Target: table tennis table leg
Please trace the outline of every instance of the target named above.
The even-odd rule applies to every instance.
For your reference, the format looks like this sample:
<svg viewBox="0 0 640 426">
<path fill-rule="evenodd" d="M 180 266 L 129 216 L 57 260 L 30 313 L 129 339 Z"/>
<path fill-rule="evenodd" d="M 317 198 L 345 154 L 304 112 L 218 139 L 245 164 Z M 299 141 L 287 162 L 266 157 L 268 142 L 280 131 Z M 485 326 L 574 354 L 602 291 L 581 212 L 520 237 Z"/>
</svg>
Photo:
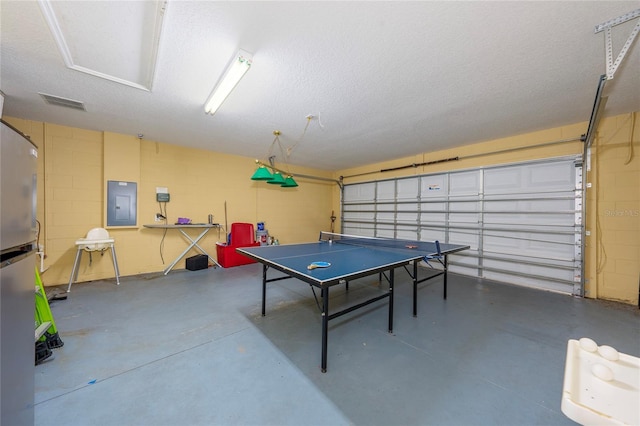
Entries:
<svg viewBox="0 0 640 426">
<path fill-rule="evenodd" d="M 447 274 L 448 264 L 448 258 L 446 254 L 444 257 L 444 265 L 443 263 L 444 269 L 444 274 L 443 283 L 444 281 L 443 290 L 443 297 L 446 301 L 447 297 L 447 280 L 448 272 Z"/>
<path fill-rule="evenodd" d="M 388 328 L 388 332 L 391 333 L 393 332 L 393 315 L 394 295 L 393 291 L 394 281 L 394 269 L 391 269 L 389 273 L 389 311 Z"/>
<path fill-rule="evenodd" d="M 322 373 L 326 373 L 327 367 L 327 354 L 328 332 L 328 323 L 329 317 L 328 313 L 329 301 L 328 288 L 321 288 L 321 296 L 323 300 L 322 321 L 322 346 L 321 365 L 321 369 Z"/>
<path fill-rule="evenodd" d="M 418 261 L 414 260 L 413 263 L 413 316 L 417 318 L 417 294 L 418 278 L 417 280 L 418 274 Z"/>
<path fill-rule="evenodd" d="M 267 276 L 267 272 L 268 266 L 265 264 L 263 264 L 263 276 L 262 297 L 262 316 L 266 316 L 266 292 Z"/>
</svg>

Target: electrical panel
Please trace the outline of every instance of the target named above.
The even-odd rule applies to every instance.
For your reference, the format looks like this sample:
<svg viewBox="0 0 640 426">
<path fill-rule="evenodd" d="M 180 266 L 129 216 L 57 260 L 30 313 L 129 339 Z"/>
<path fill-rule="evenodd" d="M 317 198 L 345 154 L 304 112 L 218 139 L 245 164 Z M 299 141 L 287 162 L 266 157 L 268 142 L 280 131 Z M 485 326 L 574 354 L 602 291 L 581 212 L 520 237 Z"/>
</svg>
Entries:
<svg viewBox="0 0 640 426">
<path fill-rule="evenodd" d="M 108 181 L 107 196 L 107 226 L 136 226 L 137 218 L 137 183 L 133 182 L 113 181 Z"/>
</svg>

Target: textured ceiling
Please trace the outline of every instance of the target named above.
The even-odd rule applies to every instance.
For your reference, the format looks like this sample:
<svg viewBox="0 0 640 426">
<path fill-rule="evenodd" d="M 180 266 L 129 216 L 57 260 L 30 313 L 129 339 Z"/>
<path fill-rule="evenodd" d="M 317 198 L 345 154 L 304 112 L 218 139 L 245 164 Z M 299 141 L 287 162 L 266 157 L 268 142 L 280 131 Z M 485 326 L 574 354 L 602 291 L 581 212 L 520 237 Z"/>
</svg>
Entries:
<svg viewBox="0 0 640 426">
<path fill-rule="evenodd" d="M 285 148 L 295 145 L 289 163 L 334 170 L 580 122 L 589 121 L 599 77 L 606 72 L 604 33 L 594 34 L 594 26 L 637 9 L 639 2 L 594 1 L 474 2 L 215 2 L 169 1 L 166 5 L 150 92 L 67 68 L 37 1 L 1 1 L 0 89 L 5 93 L 4 115 L 83 128 L 136 135 L 143 134 L 145 139 L 264 159 L 276 129 Z M 116 19 L 104 10 L 119 2 L 67 2 L 64 27 L 72 27 L 75 7 L 96 11 L 98 26 L 78 22 L 73 28 L 111 31 L 119 36 L 91 46 L 96 58 L 108 56 L 149 29 L 132 30 L 131 19 Z M 640 42 L 635 41 L 607 88 L 606 116 L 640 110 Z M 203 105 L 229 62 L 239 48 L 253 53 L 253 66 L 215 115 L 205 115 Z M 38 92 L 85 102 L 86 112 L 45 104 Z M 613 28 L 614 59 L 634 27 L 637 19 Z M 136 55 L 149 55 L 146 49 Z"/>
</svg>

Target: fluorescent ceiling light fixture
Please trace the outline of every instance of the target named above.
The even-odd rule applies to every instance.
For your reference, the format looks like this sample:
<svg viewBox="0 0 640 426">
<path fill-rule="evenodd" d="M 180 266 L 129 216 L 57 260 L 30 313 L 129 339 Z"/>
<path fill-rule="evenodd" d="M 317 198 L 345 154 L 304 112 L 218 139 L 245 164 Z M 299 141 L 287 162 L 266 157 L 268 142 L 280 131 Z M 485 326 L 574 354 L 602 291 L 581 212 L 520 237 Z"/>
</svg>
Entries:
<svg viewBox="0 0 640 426">
<path fill-rule="evenodd" d="M 244 50 L 240 50 L 234 57 L 224 75 L 212 92 L 207 101 L 204 108 L 206 113 L 213 115 L 233 90 L 241 79 L 251 66 L 252 62 L 252 55 Z"/>
</svg>

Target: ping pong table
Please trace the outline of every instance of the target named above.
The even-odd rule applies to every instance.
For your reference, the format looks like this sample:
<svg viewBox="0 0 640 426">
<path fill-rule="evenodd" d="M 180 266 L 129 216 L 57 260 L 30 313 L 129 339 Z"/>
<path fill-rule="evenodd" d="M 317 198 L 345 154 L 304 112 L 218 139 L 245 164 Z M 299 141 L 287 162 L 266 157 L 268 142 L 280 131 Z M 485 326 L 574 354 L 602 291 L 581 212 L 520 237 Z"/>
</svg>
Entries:
<svg viewBox="0 0 640 426">
<path fill-rule="evenodd" d="M 388 332 L 393 333 L 393 306 L 394 270 L 399 267 L 404 267 L 413 280 L 413 314 L 417 316 L 417 288 L 419 283 L 432 279 L 440 275 L 444 275 L 444 298 L 446 298 L 448 255 L 467 249 L 469 246 L 454 244 L 441 244 L 437 242 L 414 241 L 397 239 L 367 237 L 321 232 L 319 242 L 297 244 L 239 248 L 236 251 L 263 264 L 262 283 L 262 315 L 266 316 L 266 291 L 267 283 L 290 278 L 296 278 L 320 290 L 322 301 L 321 313 L 322 317 L 322 339 L 321 372 L 327 372 L 328 321 L 385 298 L 389 298 L 388 311 Z M 334 313 L 329 313 L 329 289 L 333 286 L 378 273 L 385 277 L 389 284 L 388 291 Z M 423 278 L 418 278 L 418 263 L 424 260 L 437 260 L 443 268 L 434 269 L 435 273 Z M 285 274 L 271 278 L 267 278 L 267 271 L 272 268 Z M 413 263 L 412 271 L 406 266 Z"/>
</svg>

